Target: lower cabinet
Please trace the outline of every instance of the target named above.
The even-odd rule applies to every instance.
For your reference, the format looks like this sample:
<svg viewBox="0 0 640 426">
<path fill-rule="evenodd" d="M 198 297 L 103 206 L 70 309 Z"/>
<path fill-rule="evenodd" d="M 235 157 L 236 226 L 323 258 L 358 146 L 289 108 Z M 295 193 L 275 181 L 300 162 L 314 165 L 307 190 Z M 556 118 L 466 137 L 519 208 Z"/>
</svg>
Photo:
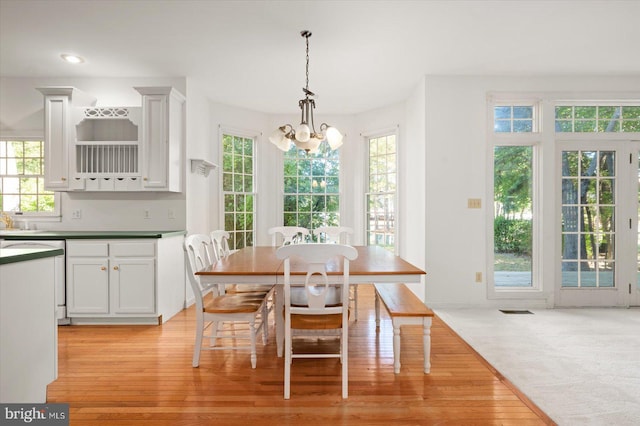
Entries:
<svg viewBox="0 0 640 426">
<path fill-rule="evenodd" d="M 167 255 L 162 253 L 166 248 L 161 238 L 155 240 L 67 240 L 66 246 L 67 278 L 67 311 L 72 323 L 162 323 L 172 316 L 184 306 L 184 301 L 180 296 L 184 281 L 180 282 L 179 275 L 175 276 L 177 284 L 158 277 L 174 274 L 175 265 L 159 265 L 158 258 L 166 259 Z M 172 257 L 183 255 L 179 252 Z"/>
</svg>

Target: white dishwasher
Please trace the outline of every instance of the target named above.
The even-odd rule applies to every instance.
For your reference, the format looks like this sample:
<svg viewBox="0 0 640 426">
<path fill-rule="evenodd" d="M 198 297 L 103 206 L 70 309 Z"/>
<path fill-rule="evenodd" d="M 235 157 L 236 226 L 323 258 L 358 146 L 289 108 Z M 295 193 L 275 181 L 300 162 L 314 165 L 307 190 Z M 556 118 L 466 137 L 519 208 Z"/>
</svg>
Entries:
<svg viewBox="0 0 640 426">
<path fill-rule="evenodd" d="M 54 264 L 55 272 L 54 282 L 55 284 L 55 296 L 57 307 L 56 313 L 59 325 L 68 325 L 70 322 L 66 310 L 66 289 L 65 256 L 56 256 Z M 8 240 L 0 239 L 0 248 L 49 248 L 62 249 L 66 251 L 66 247 L 65 240 Z"/>
</svg>

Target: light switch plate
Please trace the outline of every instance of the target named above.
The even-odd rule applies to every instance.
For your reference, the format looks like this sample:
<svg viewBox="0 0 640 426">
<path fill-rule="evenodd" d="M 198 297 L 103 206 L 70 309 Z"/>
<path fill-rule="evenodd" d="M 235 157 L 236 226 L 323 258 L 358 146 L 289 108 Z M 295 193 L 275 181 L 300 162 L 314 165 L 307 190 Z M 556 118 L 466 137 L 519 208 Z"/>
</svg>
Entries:
<svg viewBox="0 0 640 426">
<path fill-rule="evenodd" d="M 473 209 L 480 209 L 481 207 L 481 199 L 479 198 L 469 198 L 468 201 L 468 208 Z"/>
</svg>

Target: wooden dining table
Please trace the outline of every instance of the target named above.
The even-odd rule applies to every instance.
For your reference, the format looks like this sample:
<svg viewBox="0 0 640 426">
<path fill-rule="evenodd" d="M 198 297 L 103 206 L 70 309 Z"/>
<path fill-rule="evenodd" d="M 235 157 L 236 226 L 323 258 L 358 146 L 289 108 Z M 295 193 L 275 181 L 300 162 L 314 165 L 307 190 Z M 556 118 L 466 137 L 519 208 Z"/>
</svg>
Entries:
<svg viewBox="0 0 640 426">
<path fill-rule="evenodd" d="M 275 311 L 281 313 L 283 304 L 283 292 L 278 290 L 284 280 L 284 261 L 277 258 L 276 253 L 278 247 L 266 246 L 254 246 L 241 249 L 205 268 L 196 273 L 204 286 L 219 284 L 276 284 Z M 419 283 L 426 272 L 379 246 L 354 246 L 358 253 L 358 257 L 349 263 L 349 283 L 354 284 L 387 283 Z M 303 262 L 293 256 L 291 260 L 291 272 L 292 278 L 299 277 L 299 283 L 304 283 L 304 277 L 306 273 L 306 267 Z M 278 357 L 282 356 L 284 337 L 284 325 L 279 315 L 276 315 L 276 336 Z M 327 263 L 327 273 L 329 278 L 333 275 L 338 276 L 342 274 L 342 261 L 337 258 Z"/>
</svg>

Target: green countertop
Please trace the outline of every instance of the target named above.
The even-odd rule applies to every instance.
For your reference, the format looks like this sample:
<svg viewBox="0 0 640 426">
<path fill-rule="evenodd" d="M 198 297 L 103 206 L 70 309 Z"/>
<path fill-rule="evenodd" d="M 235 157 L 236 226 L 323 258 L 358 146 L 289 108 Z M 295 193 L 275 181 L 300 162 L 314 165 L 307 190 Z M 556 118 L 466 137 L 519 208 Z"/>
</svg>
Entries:
<svg viewBox="0 0 640 426">
<path fill-rule="evenodd" d="M 5 249 L 0 249 L 0 265 L 25 261 L 56 256 L 65 254 L 63 249 L 35 249 L 37 248 L 29 249 L 7 248 Z"/>
<path fill-rule="evenodd" d="M 0 238 L 8 240 L 45 240 L 78 239 L 125 239 L 148 238 L 166 238 L 175 236 L 186 235 L 186 231 L 182 230 L 168 231 L 40 231 L 36 230 L 32 231 L 10 231 L 0 230 Z"/>
</svg>

